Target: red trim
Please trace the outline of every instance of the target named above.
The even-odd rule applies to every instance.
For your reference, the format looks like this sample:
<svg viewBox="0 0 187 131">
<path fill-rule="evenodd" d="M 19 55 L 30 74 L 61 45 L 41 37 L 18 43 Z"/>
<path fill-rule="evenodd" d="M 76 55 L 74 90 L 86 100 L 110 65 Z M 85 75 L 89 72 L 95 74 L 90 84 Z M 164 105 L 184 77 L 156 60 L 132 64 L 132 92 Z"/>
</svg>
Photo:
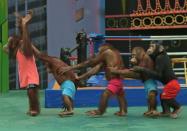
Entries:
<svg viewBox="0 0 187 131">
<path fill-rule="evenodd" d="M 125 17 L 130 17 L 130 15 L 119 14 L 117 15 L 105 15 L 105 18 L 112 18 Z"/>
<path fill-rule="evenodd" d="M 150 27 L 152 26 L 146 27 L 136 27 L 122 28 L 107 28 L 104 30 L 108 31 L 112 31 L 127 30 L 143 30 L 158 29 L 170 29 L 183 28 L 187 28 L 187 25 L 177 25 L 173 26 L 158 26 Z"/>
<path fill-rule="evenodd" d="M 157 12 L 143 13 L 139 13 L 135 14 L 135 13 L 130 14 L 130 17 L 134 17 L 147 16 L 158 16 L 162 15 L 175 14 L 180 14 L 187 13 L 187 10 L 179 10 L 177 11 L 171 11 Z"/>
<path fill-rule="evenodd" d="M 157 12 L 143 13 L 137 13 L 127 14 L 123 14 L 109 15 L 105 15 L 105 18 L 111 18 L 126 17 L 133 17 L 148 16 L 157 16 L 161 15 L 174 14 L 183 14 L 187 13 L 187 10 L 174 10 L 176 11 L 171 11 Z"/>
</svg>

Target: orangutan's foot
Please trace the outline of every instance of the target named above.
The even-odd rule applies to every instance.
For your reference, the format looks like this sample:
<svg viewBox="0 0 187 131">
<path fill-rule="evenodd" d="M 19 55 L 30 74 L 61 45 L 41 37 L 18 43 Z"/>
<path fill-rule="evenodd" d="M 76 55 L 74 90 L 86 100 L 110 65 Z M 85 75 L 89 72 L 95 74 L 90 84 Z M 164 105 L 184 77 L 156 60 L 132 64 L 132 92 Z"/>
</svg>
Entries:
<svg viewBox="0 0 187 131">
<path fill-rule="evenodd" d="M 119 116 L 126 116 L 128 114 L 125 112 L 117 111 L 119 112 L 115 112 L 114 115 Z"/>
<path fill-rule="evenodd" d="M 27 114 L 27 115 L 32 116 L 36 116 L 40 114 L 38 111 L 36 111 L 30 110 L 32 111 L 28 111 Z"/>
<path fill-rule="evenodd" d="M 89 110 L 91 111 L 87 111 L 86 113 L 88 116 L 97 117 L 102 116 L 102 113 L 98 110 Z"/>
<path fill-rule="evenodd" d="M 62 117 L 73 116 L 74 112 L 72 111 L 63 111 L 58 114 L 61 118 Z"/>
</svg>

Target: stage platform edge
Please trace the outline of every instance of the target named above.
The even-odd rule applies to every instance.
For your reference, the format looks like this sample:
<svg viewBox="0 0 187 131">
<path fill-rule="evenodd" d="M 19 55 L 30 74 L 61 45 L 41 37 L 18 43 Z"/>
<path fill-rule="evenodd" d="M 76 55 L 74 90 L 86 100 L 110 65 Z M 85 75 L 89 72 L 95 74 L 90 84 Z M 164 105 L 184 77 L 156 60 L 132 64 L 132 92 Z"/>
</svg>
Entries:
<svg viewBox="0 0 187 131">
<path fill-rule="evenodd" d="M 98 87 L 92 88 L 94 87 L 90 87 L 85 88 L 81 88 L 77 90 L 74 103 L 75 107 L 97 107 L 99 103 L 99 100 L 101 95 L 104 90 L 104 88 Z M 125 90 L 126 97 L 128 104 L 128 106 L 145 106 L 147 105 L 146 100 L 145 92 L 143 88 L 139 88 L 133 89 L 135 88 L 130 89 L 128 88 L 123 90 Z M 45 92 L 45 108 L 61 108 L 63 102 L 61 96 L 61 90 L 46 89 Z M 178 96 L 177 97 L 177 102 L 178 100 L 181 104 L 182 105 L 187 105 L 187 88 L 181 88 L 181 90 Z M 108 105 L 112 107 L 114 107 L 118 106 L 118 104 L 116 98 L 111 98 L 109 101 Z M 157 96 L 158 103 L 160 104 L 159 96 Z M 159 94 L 161 91 L 161 89 L 159 89 Z"/>
</svg>

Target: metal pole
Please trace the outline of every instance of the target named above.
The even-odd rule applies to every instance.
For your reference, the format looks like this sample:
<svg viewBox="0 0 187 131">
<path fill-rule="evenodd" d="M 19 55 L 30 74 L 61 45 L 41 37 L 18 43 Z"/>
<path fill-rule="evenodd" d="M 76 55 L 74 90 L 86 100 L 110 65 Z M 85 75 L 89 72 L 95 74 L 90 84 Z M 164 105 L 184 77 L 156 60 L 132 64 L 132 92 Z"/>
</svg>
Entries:
<svg viewBox="0 0 187 131">
<path fill-rule="evenodd" d="M 18 18 L 16 16 L 15 21 L 16 29 L 15 27 L 16 36 L 18 34 L 18 30 L 17 26 Z M 15 0 L 15 13 L 18 13 L 18 0 Z"/>
<path fill-rule="evenodd" d="M 25 0 L 25 16 L 27 14 L 28 8 L 28 0 Z"/>
<path fill-rule="evenodd" d="M 18 66 L 16 61 L 16 89 L 19 89 L 19 81 L 18 70 Z M 16 16 L 15 21 L 15 26 L 16 24 L 15 31 L 16 35 L 18 35 L 18 26 L 17 28 L 18 23 L 18 19 Z M 18 13 L 18 0 L 15 0 L 15 13 Z"/>
<path fill-rule="evenodd" d="M 122 13 L 125 14 L 126 12 L 126 7 L 125 9 L 126 5 L 126 0 L 121 0 L 122 9 Z"/>
<path fill-rule="evenodd" d="M 129 52 L 133 51 L 132 50 L 132 43 L 130 39 L 129 44 Z M 129 62 L 131 59 L 131 54 L 129 57 Z M 131 67 L 132 66 L 130 62 L 129 63 L 129 67 Z"/>
</svg>

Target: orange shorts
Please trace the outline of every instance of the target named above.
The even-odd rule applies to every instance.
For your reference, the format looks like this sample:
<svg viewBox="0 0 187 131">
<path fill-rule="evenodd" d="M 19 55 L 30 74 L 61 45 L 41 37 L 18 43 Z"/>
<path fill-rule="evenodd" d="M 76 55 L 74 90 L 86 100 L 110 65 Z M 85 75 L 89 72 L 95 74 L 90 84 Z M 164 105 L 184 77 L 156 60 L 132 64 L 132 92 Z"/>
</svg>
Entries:
<svg viewBox="0 0 187 131">
<path fill-rule="evenodd" d="M 177 80 L 171 80 L 171 81 L 167 83 L 163 89 L 163 92 L 161 94 L 161 99 L 171 99 L 176 97 L 180 90 L 180 86 Z"/>
<path fill-rule="evenodd" d="M 123 88 L 123 83 L 122 79 L 116 78 L 114 78 L 110 80 L 108 84 L 107 89 L 109 90 L 114 94 L 119 94 L 117 95 L 124 93 Z"/>
</svg>

